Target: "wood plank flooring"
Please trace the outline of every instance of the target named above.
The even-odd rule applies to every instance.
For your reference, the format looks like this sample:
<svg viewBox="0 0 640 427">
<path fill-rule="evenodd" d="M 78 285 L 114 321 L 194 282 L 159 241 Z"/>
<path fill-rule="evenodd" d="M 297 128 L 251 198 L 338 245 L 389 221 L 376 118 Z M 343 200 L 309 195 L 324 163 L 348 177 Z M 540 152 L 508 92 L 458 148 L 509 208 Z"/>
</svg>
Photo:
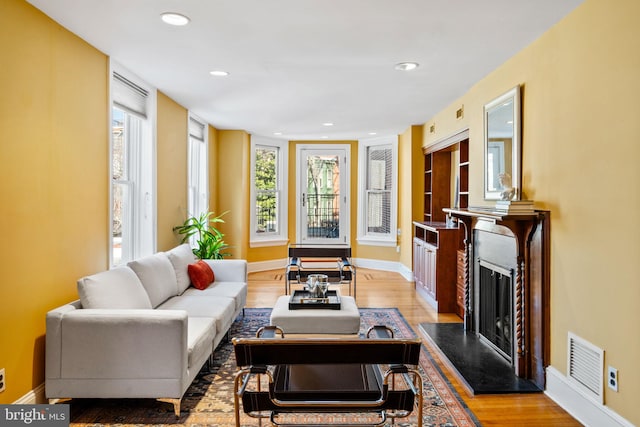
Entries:
<svg viewBox="0 0 640 427">
<path fill-rule="evenodd" d="M 476 416 L 483 426 L 530 426 L 561 427 L 582 425 L 542 393 L 530 394 L 486 395 L 470 396 L 447 366 L 442 363 L 435 351 L 430 351 L 459 394 Z M 397 307 L 419 336 L 418 324 L 422 322 L 460 322 L 460 318 L 454 314 L 438 314 L 416 294 L 413 283 L 405 280 L 400 274 L 382 271 L 359 268 L 357 272 L 357 304 L 361 307 Z M 284 295 L 284 270 L 273 270 L 249 273 L 247 307 L 273 307 L 278 296 Z M 344 295 L 348 292 L 347 285 L 342 285 Z M 429 348 L 429 344 L 423 339 L 424 344 Z"/>
</svg>

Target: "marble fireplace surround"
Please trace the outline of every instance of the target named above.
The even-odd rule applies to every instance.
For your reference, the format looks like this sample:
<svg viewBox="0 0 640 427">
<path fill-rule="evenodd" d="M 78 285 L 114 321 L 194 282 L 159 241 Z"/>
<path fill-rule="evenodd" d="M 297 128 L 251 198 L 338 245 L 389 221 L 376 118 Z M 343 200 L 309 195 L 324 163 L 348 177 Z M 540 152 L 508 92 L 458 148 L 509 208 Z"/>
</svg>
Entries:
<svg viewBox="0 0 640 427">
<path fill-rule="evenodd" d="M 525 214 L 510 214 L 496 213 L 489 209 L 469 209 L 444 209 L 445 212 L 457 218 L 465 234 L 464 244 L 465 248 L 465 306 L 464 327 L 467 332 L 477 333 L 479 318 L 478 296 L 479 282 L 479 261 L 483 260 L 502 267 L 513 270 L 513 295 L 514 299 L 513 318 L 513 355 L 512 364 L 516 376 L 530 380 L 543 390 L 545 385 L 545 368 L 549 362 L 549 211 L 536 211 Z"/>
</svg>

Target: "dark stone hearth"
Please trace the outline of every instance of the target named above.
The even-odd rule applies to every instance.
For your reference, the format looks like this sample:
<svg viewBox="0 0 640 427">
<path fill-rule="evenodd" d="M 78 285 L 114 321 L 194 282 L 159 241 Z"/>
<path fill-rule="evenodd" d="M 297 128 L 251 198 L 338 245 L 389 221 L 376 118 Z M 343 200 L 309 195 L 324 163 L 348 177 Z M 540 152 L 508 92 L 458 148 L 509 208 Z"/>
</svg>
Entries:
<svg viewBox="0 0 640 427">
<path fill-rule="evenodd" d="M 461 381 L 466 385 L 472 394 L 532 393 L 541 391 L 535 384 L 525 379 L 517 377 L 512 366 L 503 358 L 485 344 L 480 341 L 474 333 L 464 331 L 463 323 L 420 323 L 420 329 L 439 350 L 441 354 L 458 373 Z"/>
</svg>

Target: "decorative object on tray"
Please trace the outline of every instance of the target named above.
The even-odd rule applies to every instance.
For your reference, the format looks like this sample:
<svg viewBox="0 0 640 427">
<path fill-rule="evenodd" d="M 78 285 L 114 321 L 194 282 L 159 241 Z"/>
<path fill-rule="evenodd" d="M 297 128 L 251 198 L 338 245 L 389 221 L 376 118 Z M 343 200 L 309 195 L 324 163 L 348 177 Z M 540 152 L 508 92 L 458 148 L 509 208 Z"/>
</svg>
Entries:
<svg viewBox="0 0 640 427">
<path fill-rule="evenodd" d="M 516 214 L 529 214 L 534 212 L 534 202 L 530 200 L 497 200 L 495 206 L 495 210 L 497 213 Z"/>
<path fill-rule="evenodd" d="M 327 290 L 325 295 L 319 297 L 307 290 L 295 290 L 291 296 L 289 302 L 289 310 L 304 309 L 325 309 L 340 310 L 341 306 L 340 296 L 338 292 L 334 290 Z"/>
<path fill-rule="evenodd" d="M 324 274 L 309 274 L 305 288 L 315 297 L 324 298 L 328 289 L 328 275 Z"/>
</svg>

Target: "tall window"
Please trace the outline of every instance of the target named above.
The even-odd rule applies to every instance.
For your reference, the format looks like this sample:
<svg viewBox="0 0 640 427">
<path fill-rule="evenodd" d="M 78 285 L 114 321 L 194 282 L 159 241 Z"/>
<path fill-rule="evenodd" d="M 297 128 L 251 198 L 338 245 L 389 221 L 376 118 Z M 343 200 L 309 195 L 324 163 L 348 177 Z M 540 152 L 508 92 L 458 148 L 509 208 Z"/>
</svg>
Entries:
<svg viewBox="0 0 640 427">
<path fill-rule="evenodd" d="M 155 245 L 155 215 L 154 178 L 153 121 L 151 104 L 155 102 L 155 97 L 148 87 L 139 82 L 134 82 L 134 78 L 118 68 L 112 72 L 111 97 L 112 101 L 111 162 L 111 247 L 110 262 L 112 266 L 124 264 L 133 259 L 153 252 Z"/>
<path fill-rule="evenodd" d="M 287 186 L 287 176 L 286 161 L 288 154 L 288 142 L 253 137 L 251 145 L 252 160 L 251 164 L 252 170 L 251 202 L 252 206 L 251 227 L 251 246 L 279 245 L 287 240 L 287 208 L 286 204 Z"/>
<path fill-rule="evenodd" d="M 359 204 L 361 212 L 358 227 L 358 242 L 364 244 L 392 246 L 396 244 L 397 220 L 397 137 L 391 138 L 379 138 L 359 142 Z"/>
<path fill-rule="evenodd" d="M 197 216 L 209 210 L 208 175 L 208 150 L 207 125 L 199 119 L 190 115 L 189 120 L 188 177 L 188 204 L 189 216 Z"/>
</svg>

